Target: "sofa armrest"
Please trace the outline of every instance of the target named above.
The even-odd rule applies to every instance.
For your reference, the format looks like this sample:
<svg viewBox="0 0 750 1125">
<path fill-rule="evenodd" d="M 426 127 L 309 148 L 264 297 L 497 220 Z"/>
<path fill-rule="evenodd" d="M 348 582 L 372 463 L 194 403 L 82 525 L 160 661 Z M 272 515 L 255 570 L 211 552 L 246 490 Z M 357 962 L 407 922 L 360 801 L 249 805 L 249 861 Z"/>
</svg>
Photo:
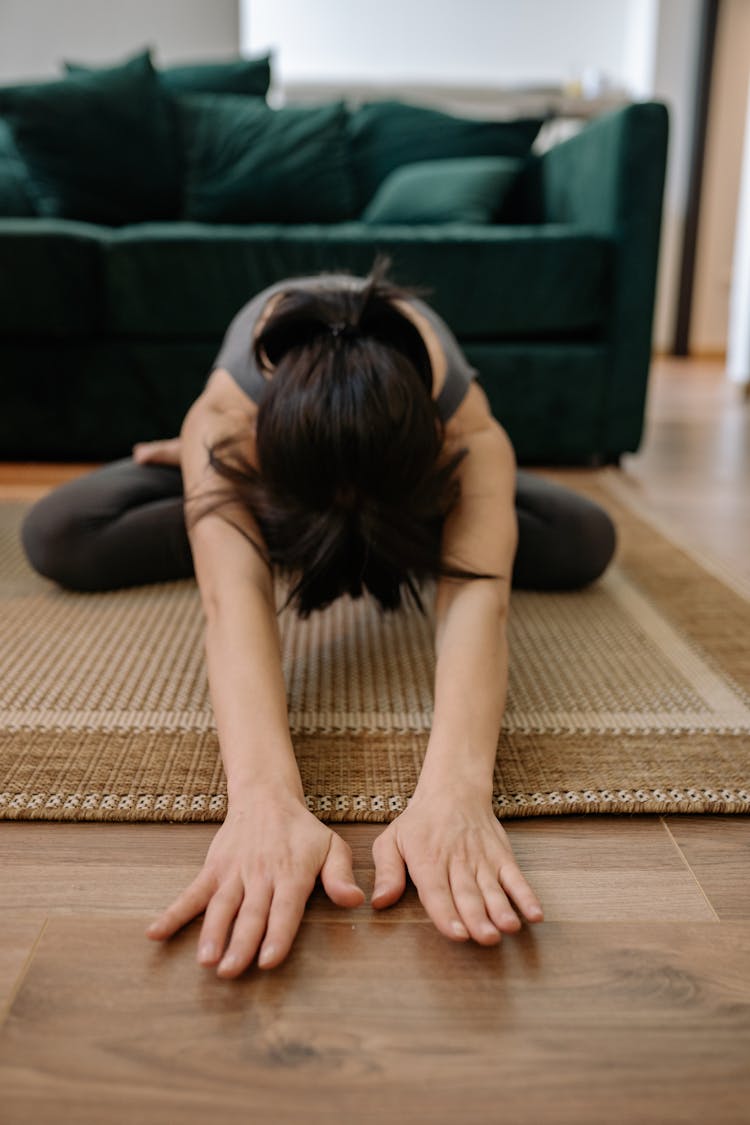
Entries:
<svg viewBox="0 0 750 1125">
<path fill-rule="evenodd" d="M 660 216 L 667 148 L 668 116 L 666 105 L 658 102 L 642 102 L 632 104 L 597 118 L 573 136 L 549 149 L 539 157 L 536 171 L 540 208 L 544 222 L 574 222 L 600 233 L 616 234 L 623 225 L 635 222 L 653 224 Z"/>
<path fill-rule="evenodd" d="M 603 407 L 606 420 L 605 433 L 608 446 L 602 452 L 627 449 L 634 451 L 640 443 L 651 354 L 653 319 L 669 124 L 667 106 L 659 102 L 637 102 L 592 121 L 577 134 L 540 155 L 534 171 L 537 204 L 545 222 L 570 222 L 613 239 L 611 311 L 606 334 L 610 355 L 610 378 Z"/>
</svg>

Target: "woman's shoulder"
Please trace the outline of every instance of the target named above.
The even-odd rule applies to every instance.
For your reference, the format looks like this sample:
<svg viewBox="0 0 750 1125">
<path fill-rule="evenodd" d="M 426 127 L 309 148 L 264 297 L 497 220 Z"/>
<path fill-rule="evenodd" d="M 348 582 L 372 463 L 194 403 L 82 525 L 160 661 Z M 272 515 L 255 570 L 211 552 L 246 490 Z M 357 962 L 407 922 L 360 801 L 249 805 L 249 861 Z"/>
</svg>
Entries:
<svg viewBox="0 0 750 1125">
<path fill-rule="evenodd" d="M 227 332 L 222 349 L 217 357 L 216 368 L 228 367 L 235 376 L 237 366 L 252 369 L 245 382 L 260 383 L 253 359 L 253 345 L 284 295 L 294 288 L 319 289 L 347 287 L 356 288 L 366 284 L 367 278 L 348 274 L 330 272 L 287 278 L 274 283 L 257 293 L 237 312 Z M 429 356 L 432 373 L 432 397 L 437 400 L 441 396 L 452 369 L 459 366 L 454 349 L 450 348 L 449 332 L 435 311 L 421 301 L 410 296 L 389 298 L 394 306 L 415 325 L 423 340 Z M 219 393 L 233 394 L 226 380 L 219 376 L 213 381 Z M 267 371 L 266 379 L 273 376 Z"/>
<path fill-rule="evenodd" d="M 454 413 L 446 423 L 444 429 L 445 443 L 459 445 L 471 435 L 489 430 L 500 431 L 506 441 L 511 442 L 508 433 L 493 415 L 486 393 L 474 380 L 469 387 L 462 401 Z"/>
<path fill-rule="evenodd" d="M 235 377 L 225 368 L 217 365 L 211 372 L 199 397 L 201 402 L 208 408 L 226 416 L 245 416 L 249 419 L 253 419 L 257 416 L 258 404 L 238 384 Z"/>
</svg>

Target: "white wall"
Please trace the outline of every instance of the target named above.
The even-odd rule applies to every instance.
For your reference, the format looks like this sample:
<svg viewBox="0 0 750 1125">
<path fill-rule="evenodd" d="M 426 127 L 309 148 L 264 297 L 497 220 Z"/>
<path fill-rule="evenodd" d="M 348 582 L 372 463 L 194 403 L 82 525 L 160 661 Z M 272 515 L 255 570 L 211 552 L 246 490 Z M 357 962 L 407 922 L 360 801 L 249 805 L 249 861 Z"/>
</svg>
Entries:
<svg viewBox="0 0 750 1125">
<path fill-rule="evenodd" d="M 237 55 L 239 42 L 238 0 L 124 0 L 120 4 L 103 0 L 0 0 L 0 84 L 59 76 L 61 59 L 95 63 L 115 62 L 147 45 L 154 47 L 153 57 L 156 64 Z"/>
<path fill-rule="evenodd" d="M 658 351 L 669 352 L 673 347 L 688 195 L 691 149 L 698 70 L 702 0 L 654 0 L 655 16 L 655 42 L 651 60 L 651 72 L 645 75 L 641 95 L 665 101 L 670 111 L 669 149 L 665 187 L 654 327 L 654 346 Z"/>
<path fill-rule="evenodd" d="M 629 0 L 629 15 L 623 47 L 623 63 L 627 76 L 629 88 L 634 98 L 647 98 L 651 95 L 656 62 L 659 27 L 660 3 L 656 0 Z"/>
<path fill-rule="evenodd" d="M 732 289 L 730 299 L 727 357 L 727 376 L 735 382 L 750 386 L 750 89 L 749 85 L 745 122 L 745 128 L 736 233 L 734 245 Z"/>
<path fill-rule="evenodd" d="M 625 82 L 625 43 L 631 4 L 641 0 L 376 0 L 241 0 L 241 43 L 249 54 L 273 45 L 280 46 L 275 71 L 282 84 L 319 79 L 365 82 L 378 80 L 451 84 L 504 85 L 519 83 L 558 84 L 581 75 L 586 66 L 596 66 L 608 73 L 615 84 Z"/>
<path fill-rule="evenodd" d="M 702 192 L 701 212 L 698 236 L 690 345 L 691 351 L 697 354 L 724 353 L 727 344 L 730 296 L 748 84 L 750 77 L 750 3 L 746 0 L 723 0 L 720 5 Z"/>
</svg>

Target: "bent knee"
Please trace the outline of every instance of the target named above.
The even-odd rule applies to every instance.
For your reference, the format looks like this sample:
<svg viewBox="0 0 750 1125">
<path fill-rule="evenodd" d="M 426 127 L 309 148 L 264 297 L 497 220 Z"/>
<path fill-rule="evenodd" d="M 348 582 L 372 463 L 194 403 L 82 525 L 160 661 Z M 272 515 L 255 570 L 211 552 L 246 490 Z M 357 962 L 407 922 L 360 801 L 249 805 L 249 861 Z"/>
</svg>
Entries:
<svg viewBox="0 0 750 1125">
<path fill-rule="evenodd" d="M 82 549 L 83 529 L 79 520 L 55 502 L 51 494 L 36 502 L 26 514 L 20 526 L 20 541 L 29 563 L 37 573 L 73 590 L 89 590 L 95 588 L 91 584 L 92 577 L 86 564 L 86 551 Z"/>
<path fill-rule="evenodd" d="M 573 569 L 574 586 L 581 587 L 590 584 L 602 575 L 612 560 L 617 546 L 617 535 L 615 525 L 608 513 L 597 505 L 593 505 L 580 516 L 580 523 L 576 537 L 578 547 L 576 563 Z"/>
</svg>

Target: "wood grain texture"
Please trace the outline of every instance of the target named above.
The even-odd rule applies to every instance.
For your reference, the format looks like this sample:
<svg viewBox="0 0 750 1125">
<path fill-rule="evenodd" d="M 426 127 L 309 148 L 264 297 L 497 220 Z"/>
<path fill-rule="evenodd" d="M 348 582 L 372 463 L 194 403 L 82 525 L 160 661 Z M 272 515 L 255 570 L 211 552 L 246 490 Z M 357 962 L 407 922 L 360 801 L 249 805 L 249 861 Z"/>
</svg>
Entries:
<svg viewBox="0 0 750 1125">
<path fill-rule="evenodd" d="M 13 997 L 34 954 L 35 946 L 42 932 L 46 919 L 44 912 L 39 910 L 14 910 L 0 897 L 3 902 L 2 923 L 2 939 L 0 943 L 0 1024 L 10 1008 Z"/>
<path fill-rule="evenodd" d="M 740 1123 L 750 1089 L 750 925 L 547 923 L 492 948 L 452 944 L 429 926 L 305 922 L 289 960 L 272 972 L 252 969 L 236 982 L 224 982 L 195 969 L 189 933 L 168 948 L 143 948 L 137 918 L 72 916 L 51 919 L 0 1035 L 0 1068 L 6 1124 L 45 1120 L 88 1122 L 165 1121 L 196 1122 L 247 1121 L 369 1121 L 485 1123 L 489 1121 L 579 1123 L 705 1120 Z"/>
<path fill-rule="evenodd" d="M 665 825 L 681 852 L 720 921 L 739 920 L 750 921 L 750 817 L 709 817 L 669 816 L 664 818 Z"/>
<path fill-rule="evenodd" d="M 642 920 L 717 922 L 718 917 L 658 817 L 642 816 L 565 816 L 564 831 L 553 817 L 504 822 L 516 859 L 542 903 L 547 920 L 611 921 Z M 0 899 L 15 909 L 43 909 L 51 915 L 71 913 L 160 913 L 198 873 L 217 826 L 138 824 L 107 825 L 40 822 L 12 822 L 2 826 L 7 863 L 0 870 Z M 365 905 L 357 909 L 343 909 L 330 902 L 319 881 L 310 897 L 306 913 L 307 920 L 359 922 L 369 915 L 380 922 L 430 922 L 410 879 L 399 903 L 378 913 L 368 905 L 375 879 L 371 845 L 385 825 L 341 824 L 334 828 L 352 846 L 355 877 L 368 897 Z"/>
<path fill-rule="evenodd" d="M 664 358 L 654 362 L 649 390 L 643 443 L 637 453 L 622 457 L 622 480 L 634 494 L 701 548 L 712 552 L 744 578 L 750 577 L 750 489 L 750 402 L 737 385 L 724 378 L 724 365 L 716 361 L 691 362 Z"/>
</svg>

